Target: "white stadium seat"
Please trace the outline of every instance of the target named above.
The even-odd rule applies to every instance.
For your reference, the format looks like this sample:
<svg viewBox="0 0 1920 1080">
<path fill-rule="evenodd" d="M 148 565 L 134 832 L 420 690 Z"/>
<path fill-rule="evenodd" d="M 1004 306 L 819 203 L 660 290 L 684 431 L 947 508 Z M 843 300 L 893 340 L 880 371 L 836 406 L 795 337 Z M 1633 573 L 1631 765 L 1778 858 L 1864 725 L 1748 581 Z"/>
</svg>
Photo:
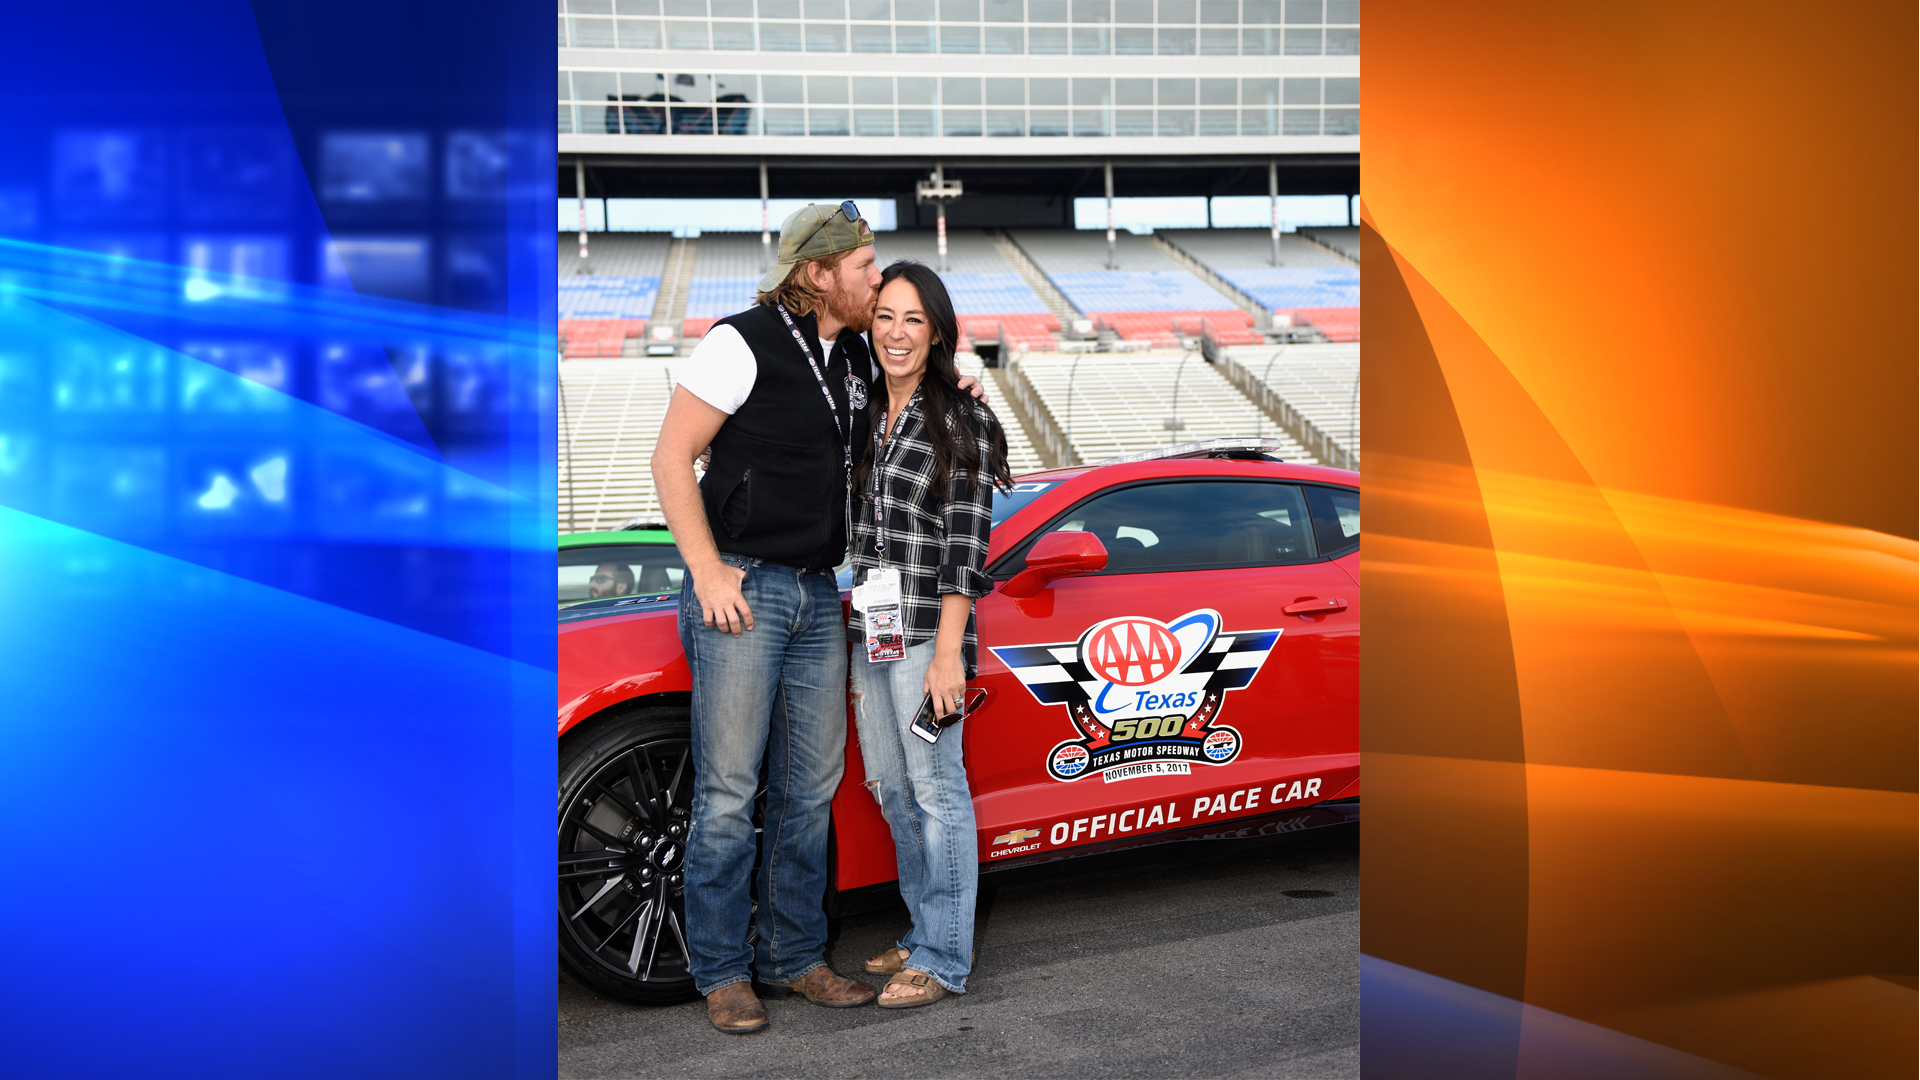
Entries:
<svg viewBox="0 0 1920 1080">
<path fill-rule="evenodd" d="M 1017 364 L 1045 405 L 1055 425 L 1064 432 L 1084 463 L 1215 436 L 1267 436 L 1287 440 L 1281 456 L 1289 460 L 1307 462 L 1314 460 L 1198 354 L 1186 358 L 1084 353 L 1080 355 L 1028 355 Z M 1165 422 L 1176 415 L 1182 426 L 1172 431 Z"/>
</svg>

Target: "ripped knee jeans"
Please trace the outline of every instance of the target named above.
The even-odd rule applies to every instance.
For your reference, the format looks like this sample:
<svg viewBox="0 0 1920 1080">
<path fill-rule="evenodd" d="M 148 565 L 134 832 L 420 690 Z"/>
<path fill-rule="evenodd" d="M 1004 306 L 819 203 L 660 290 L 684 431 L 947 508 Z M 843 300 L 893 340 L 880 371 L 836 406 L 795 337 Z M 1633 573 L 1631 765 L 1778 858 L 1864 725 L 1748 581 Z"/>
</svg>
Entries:
<svg viewBox="0 0 1920 1080">
<path fill-rule="evenodd" d="M 963 992 L 971 964 L 978 854 L 973 806 L 962 754 L 964 720 L 944 730 L 936 743 L 928 744 L 907 729 L 924 696 L 924 677 L 934 655 L 935 641 L 909 647 L 903 660 L 877 664 L 868 662 L 863 645 L 852 646 L 850 661 L 857 730 L 868 790 L 874 795 L 892 832 L 901 894 L 914 922 L 910 932 L 897 943 L 910 952 L 906 965 L 928 974 L 951 992 Z"/>
</svg>

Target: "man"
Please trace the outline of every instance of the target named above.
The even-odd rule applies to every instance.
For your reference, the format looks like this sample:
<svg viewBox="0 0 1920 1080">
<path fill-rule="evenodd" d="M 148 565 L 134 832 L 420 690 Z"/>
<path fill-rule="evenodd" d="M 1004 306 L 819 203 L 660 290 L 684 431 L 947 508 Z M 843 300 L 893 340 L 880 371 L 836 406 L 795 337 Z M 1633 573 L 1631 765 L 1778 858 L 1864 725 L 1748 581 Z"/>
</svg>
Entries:
<svg viewBox="0 0 1920 1080">
<path fill-rule="evenodd" d="M 843 775 L 846 730 L 847 650 L 834 568 L 845 556 L 849 527 L 848 483 L 851 465 L 869 435 L 864 406 L 875 369 L 865 341 L 880 280 L 867 224 L 850 201 L 836 207 L 808 205 L 782 223 L 778 265 L 760 280 L 755 306 L 717 323 L 684 364 L 654 452 L 652 470 L 665 515 L 686 564 L 678 627 L 693 681 L 692 716 L 696 783 L 685 867 L 687 938 L 695 986 L 707 997 L 709 1020 L 723 1033 L 757 1032 L 769 1022 L 750 980 L 828 1007 L 856 1007 L 875 999 L 872 987 L 834 974 L 824 962 L 829 802 Z M 750 815 L 765 755 L 768 787 L 758 880 L 757 945 L 747 946 L 755 836 Z M 705 478 L 696 485 L 691 463 L 709 445 L 713 455 Z"/>
<path fill-rule="evenodd" d="M 634 590 L 636 579 L 630 565 L 608 562 L 597 565 L 589 582 L 588 599 L 602 599 L 630 595 Z"/>
</svg>

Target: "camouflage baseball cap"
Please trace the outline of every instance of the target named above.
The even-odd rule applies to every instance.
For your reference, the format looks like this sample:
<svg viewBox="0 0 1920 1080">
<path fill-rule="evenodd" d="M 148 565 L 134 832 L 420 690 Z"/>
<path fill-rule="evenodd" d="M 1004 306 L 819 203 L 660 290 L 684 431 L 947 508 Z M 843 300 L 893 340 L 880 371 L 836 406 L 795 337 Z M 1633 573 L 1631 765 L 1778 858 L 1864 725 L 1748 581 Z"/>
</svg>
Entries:
<svg viewBox="0 0 1920 1080">
<path fill-rule="evenodd" d="M 852 201 L 848 200 L 836 206 L 810 204 L 794 212 L 781 225 L 777 264 L 758 282 L 758 292 L 771 292 L 783 282 L 800 261 L 830 255 L 873 243 L 873 234 Z"/>
</svg>

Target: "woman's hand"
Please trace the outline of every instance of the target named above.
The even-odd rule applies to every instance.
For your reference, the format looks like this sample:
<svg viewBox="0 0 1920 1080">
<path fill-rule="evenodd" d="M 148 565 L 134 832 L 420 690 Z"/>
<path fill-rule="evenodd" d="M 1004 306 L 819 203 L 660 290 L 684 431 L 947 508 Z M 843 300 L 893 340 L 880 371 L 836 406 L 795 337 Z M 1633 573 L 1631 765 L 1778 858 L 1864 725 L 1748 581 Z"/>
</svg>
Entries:
<svg viewBox="0 0 1920 1080">
<path fill-rule="evenodd" d="M 965 693 L 965 675 L 962 657 L 957 649 L 950 652 L 936 647 L 936 653 L 927 671 L 924 682 L 925 692 L 932 697 L 935 719 L 960 711 Z"/>
</svg>

